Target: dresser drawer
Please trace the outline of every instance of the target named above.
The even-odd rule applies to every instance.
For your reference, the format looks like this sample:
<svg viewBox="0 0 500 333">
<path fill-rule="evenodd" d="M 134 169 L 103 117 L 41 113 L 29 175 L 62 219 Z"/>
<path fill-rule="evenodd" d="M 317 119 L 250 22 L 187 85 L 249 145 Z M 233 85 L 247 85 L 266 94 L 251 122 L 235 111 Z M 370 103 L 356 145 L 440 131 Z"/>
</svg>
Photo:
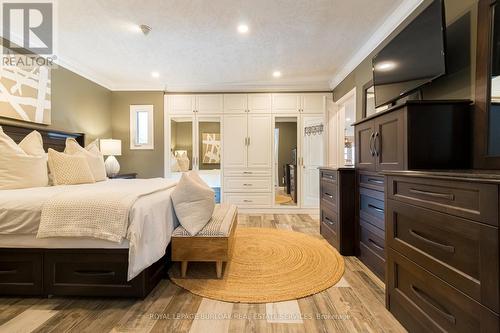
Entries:
<svg viewBox="0 0 500 333">
<path fill-rule="evenodd" d="M 267 177 L 224 177 L 224 191 L 227 192 L 271 192 L 272 182 L 271 178 Z"/>
<path fill-rule="evenodd" d="M 383 231 L 360 219 L 360 240 L 364 245 L 370 249 L 381 258 L 385 258 L 385 236 Z"/>
<path fill-rule="evenodd" d="M 320 197 L 321 205 L 325 205 L 329 207 L 331 209 L 336 212 L 338 211 L 337 202 L 337 186 L 334 184 L 322 182 L 320 186 Z"/>
<path fill-rule="evenodd" d="M 358 177 L 359 181 L 359 186 L 383 192 L 385 190 L 384 188 L 385 180 L 384 176 L 368 173 L 359 173 Z"/>
<path fill-rule="evenodd" d="M 320 182 L 336 184 L 337 182 L 337 171 L 329 170 L 320 170 Z"/>
<path fill-rule="evenodd" d="M 328 226 L 331 229 L 335 231 L 335 233 L 338 233 L 339 229 L 338 220 L 338 214 L 335 212 L 331 210 L 326 207 L 321 207 L 321 222 Z"/>
<path fill-rule="evenodd" d="M 360 210 L 359 214 L 360 218 L 369 223 L 377 227 L 382 230 L 385 230 L 384 214 L 385 206 L 384 208 L 383 192 L 381 196 L 379 192 L 362 188 L 360 188 L 359 208 Z"/>
<path fill-rule="evenodd" d="M 224 177 L 271 177 L 272 175 L 271 169 L 225 169 L 224 172 Z"/>
<path fill-rule="evenodd" d="M 391 249 L 388 249 L 388 277 L 389 309 L 410 332 L 498 332 L 499 327 L 498 316 L 493 312 L 462 293 L 427 271 Z"/>
<path fill-rule="evenodd" d="M 43 272 L 42 269 L 43 255 L 40 253 L 32 253 L 28 250 L 20 252 L 19 248 L 15 250 L 3 249 L 0 252 L 0 295 L 10 295 L 14 296 L 18 295 L 29 296 L 38 296 L 43 293 L 42 276 Z"/>
<path fill-rule="evenodd" d="M 494 185 L 469 182 L 451 181 L 421 178 L 397 177 L 388 176 L 388 189 L 387 198 L 405 202 L 419 206 L 424 207 L 493 225 L 498 226 L 498 187 Z"/>
<path fill-rule="evenodd" d="M 459 290 L 492 309 L 498 311 L 499 276 L 498 257 L 498 228 L 480 223 L 391 200 L 387 201 L 387 244 L 431 272 L 449 283 Z"/>
<path fill-rule="evenodd" d="M 224 193 L 224 203 L 232 204 L 236 205 L 240 207 L 271 207 L 272 203 L 272 197 L 271 193 Z"/>
<path fill-rule="evenodd" d="M 339 242 L 337 230 L 334 226 L 332 227 L 329 223 L 325 223 L 323 219 L 320 224 L 320 234 L 333 246 L 338 250 L 339 248 Z"/>
</svg>

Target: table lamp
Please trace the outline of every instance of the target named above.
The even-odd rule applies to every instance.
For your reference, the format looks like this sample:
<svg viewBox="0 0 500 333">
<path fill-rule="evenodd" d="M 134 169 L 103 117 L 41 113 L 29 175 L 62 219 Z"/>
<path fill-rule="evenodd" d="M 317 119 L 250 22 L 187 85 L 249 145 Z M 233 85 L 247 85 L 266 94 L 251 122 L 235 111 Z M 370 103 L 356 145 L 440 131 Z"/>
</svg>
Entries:
<svg viewBox="0 0 500 333">
<path fill-rule="evenodd" d="M 106 172 L 108 177 L 112 177 L 118 174 L 120 170 L 120 165 L 115 156 L 121 156 L 121 140 L 111 139 L 100 139 L 100 150 L 103 155 L 108 156 L 105 161 L 105 166 Z"/>
</svg>

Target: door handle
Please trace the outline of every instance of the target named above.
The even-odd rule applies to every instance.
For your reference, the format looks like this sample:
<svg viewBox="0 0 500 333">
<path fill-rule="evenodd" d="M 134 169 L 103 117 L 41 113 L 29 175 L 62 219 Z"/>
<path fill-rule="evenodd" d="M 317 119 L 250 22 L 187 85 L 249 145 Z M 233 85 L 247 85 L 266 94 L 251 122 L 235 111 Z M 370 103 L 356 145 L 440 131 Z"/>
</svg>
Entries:
<svg viewBox="0 0 500 333">
<path fill-rule="evenodd" d="M 414 294 L 422 301 L 428 305 L 432 308 L 448 321 L 452 324 L 456 324 L 456 318 L 435 301 L 428 295 L 413 285 L 411 285 L 411 289 Z"/>
<path fill-rule="evenodd" d="M 444 251 L 451 253 L 455 253 L 455 247 L 439 243 L 435 241 L 429 239 L 423 236 L 411 229 L 410 228 L 409 233 L 409 234 L 418 239 L 426 243 L 439 248 Z"/>
<path fill-rule="evenodd" d="M 370 153 L 372 157 L 376 155 L 375 154 L 373 146 L 375 135 L 375 134 L 373 131 L 372 134 L 370 136 L 369 147 Z"/>
<path fill-rule="evenodd" d="M 251 139 L 252 138 L 248 137 L 248 147 L 251 143 Z"/>
<path fill-rule="evenodd" d="M 375 133 L 374 142 L 374 146 L 375 154 L 378 158 L 380 155 L 381 148 L 380 145 L 380 136 L 379 132 L 377 132 Z"/>
</svg>

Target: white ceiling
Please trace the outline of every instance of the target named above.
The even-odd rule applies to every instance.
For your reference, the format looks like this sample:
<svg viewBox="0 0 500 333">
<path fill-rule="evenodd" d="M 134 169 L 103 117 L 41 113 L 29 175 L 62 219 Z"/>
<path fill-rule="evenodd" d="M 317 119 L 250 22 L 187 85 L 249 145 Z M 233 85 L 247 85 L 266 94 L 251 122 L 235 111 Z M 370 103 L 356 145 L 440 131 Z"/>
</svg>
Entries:
<svg viewBox="0 0 500 333">
<path fill-rule="evenodd" d="M 222 91 L 275 89 L 298 90 L 327 90 L 337 83 L 356 65 L 412 11 L 421 0 L 174 0 L 59 0 L 57 4 L 57 55 L 62 65 L 112 90 Z M 134 24 L 148 24 L 154 30 L 147 36 L 130 30 Z M 236 28 L 240 21 L 248 24 L 251 31 L 246 35 L 239 35 Z M 278 79 L 272 77 L 273 70 L 280 70 L 284 75 Z M 160 72 L 160 79 L 151 78 L 151 71 Z"/>
</svg>

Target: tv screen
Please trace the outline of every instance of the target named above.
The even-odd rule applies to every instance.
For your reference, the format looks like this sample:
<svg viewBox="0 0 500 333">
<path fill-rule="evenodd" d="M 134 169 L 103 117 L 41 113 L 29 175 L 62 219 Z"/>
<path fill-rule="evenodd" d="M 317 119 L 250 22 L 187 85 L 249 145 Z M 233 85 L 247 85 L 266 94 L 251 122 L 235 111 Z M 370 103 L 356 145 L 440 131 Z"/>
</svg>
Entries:
<svg viewBox="0 0 500 333">
<path fill-rule="evenodd" d="M 377 107 L 393 102 L 438 77 L 446 74 L 445 55 L 445 30 L 444 7 L 442 0 L 436 0 L 430 5 L 403 30 L 382 49 L 373 59 L 373 79 L 375 91 L 375 99 Z"/>
</svg>

